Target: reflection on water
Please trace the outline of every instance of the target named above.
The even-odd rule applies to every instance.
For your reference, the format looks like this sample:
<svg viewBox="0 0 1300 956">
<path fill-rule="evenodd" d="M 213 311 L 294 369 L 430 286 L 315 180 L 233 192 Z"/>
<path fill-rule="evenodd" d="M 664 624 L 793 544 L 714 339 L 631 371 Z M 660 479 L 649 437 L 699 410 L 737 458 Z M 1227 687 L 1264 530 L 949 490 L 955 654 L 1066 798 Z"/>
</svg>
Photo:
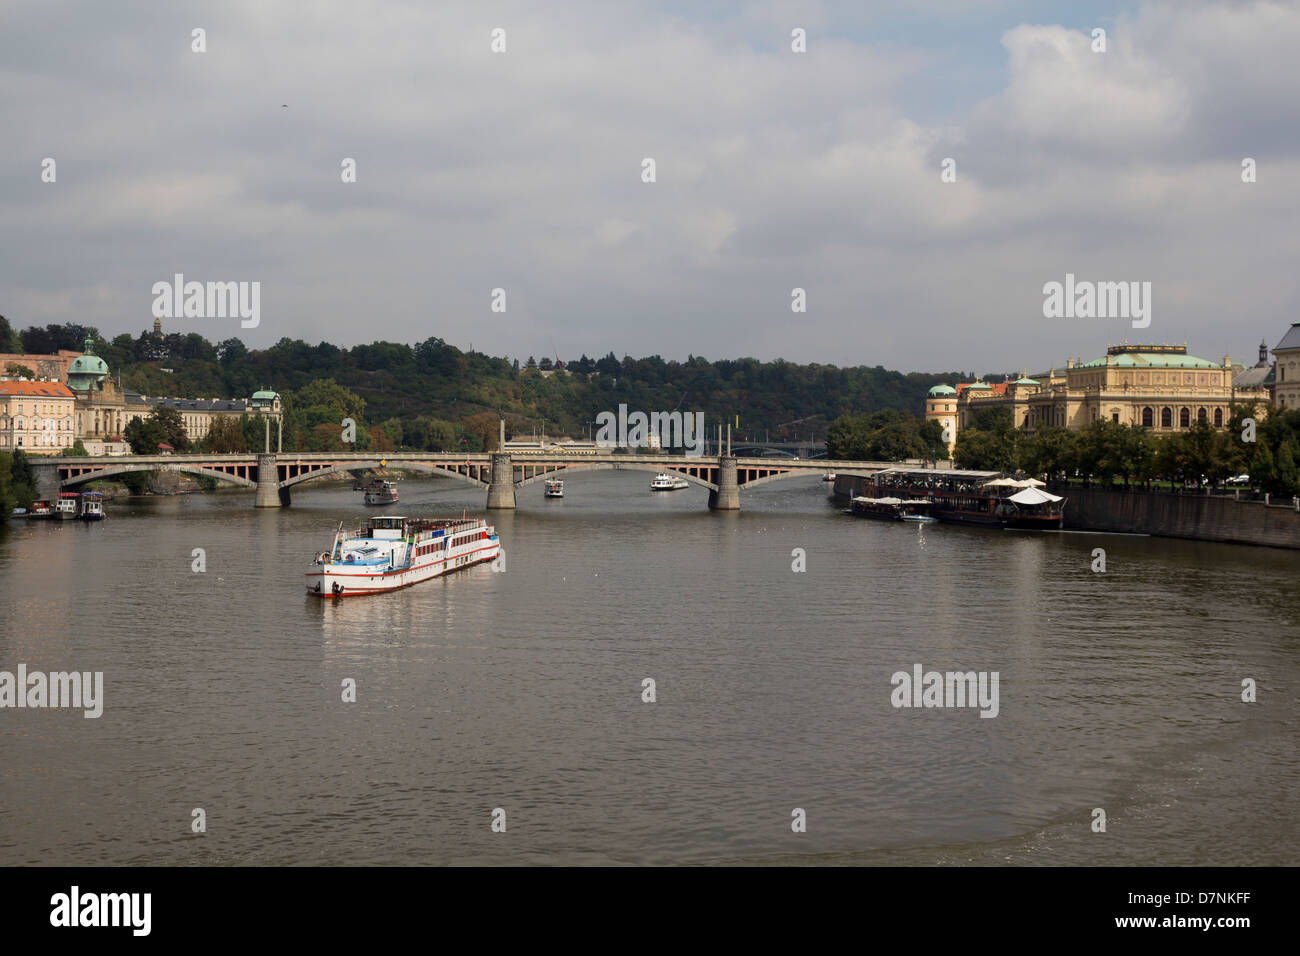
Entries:
<svg viewBox="0 0 1300 956">
<path fill-rule="evenodd" d="M 491 513 L 508 555 L 504 574 L 482 565 L 384 596 L 323 601 L 303 594 L 303 567 L 361 507 L 359 494 L 324 482 L 295 488 L 293 508 L 257 511 L 243 492 L 111 503 L 103 524 L 32 522 L 0 538 L 1 668 L 104 670 L 106 705 L 99 721 L 64 711 L 0 710 L 0 863 L 462 863 L 469 862 L 1294 863 L 1296 783 L 1297 555 L 1280 551 L 1131 537 L 1020 533 L 849 519 L 815 476 L 743 492 L 741 513 L 708 513 L 702 489 L 653 495 L 640 472 L 572 474 L 561 500 L 544 500 L 540 483 L 519 492 L 519 511 Z M 982 720 L 974 710 L 894 710 L 889 675 L 917 664 L 942 670 L 997 670 L 1001 676 L 1000 716 Z M 483 493 L 453 481 L 407 480 L 393 514 L 482 514 Z M 1108 810 L 1108 840 L 1089 832 L 1092 807 Z M 1240 703 L 1241 678 L 1259 680 L 1260 704 Z M 189 834 L 190 809 L 205 807 L 209 833 Z M 791 808 L 807 808 L 808 832 L 790 832 Z M 489 832 L 492 808 L 507 809 L 507 834 Z M 1107 573 L 1091 573 L 1091 549 L 1107 548 Z M 191 571 L 193 548 L 205 549 L 207 572 Z M 657 701 L 642 703 L 643 678 L 655 679 Z M 792 571 L 793 549 L 805 549 L 807 572 Z M 343 680 L 356 681 L 356 703 L 342 702 Z"/>
</svg>

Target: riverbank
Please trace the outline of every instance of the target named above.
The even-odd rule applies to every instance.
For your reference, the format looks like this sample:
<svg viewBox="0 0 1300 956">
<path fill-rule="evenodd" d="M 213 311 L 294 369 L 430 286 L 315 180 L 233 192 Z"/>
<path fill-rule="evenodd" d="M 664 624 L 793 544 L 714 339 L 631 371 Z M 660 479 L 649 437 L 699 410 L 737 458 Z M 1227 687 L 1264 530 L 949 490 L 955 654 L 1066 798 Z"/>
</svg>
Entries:
<svg viewBox="0 0 1300 956">
<path fill-rule="evenodd" d="M 1146 534 L 1195 540 L 1300 549 L 1300 512 L 1290 501 L 1280 504 L 1266 504 L 1261 501 L 1238 501 L 1226 496 L 1199 494 L 1178 494 L 1131 489 L 1083 488 L 1072 486 L 1053 490 L 1068 497 L 1063 524 L 1066 529 Z"/>
<path fill-rule="evenodd" d="M 1050 490 L 1067 498 L 1064 516 L 1064 529 L 1137 534 L 1237 544 L 1246 544 L 1300 550 L 1300 511 L 1288 500 L 1267 504 L 1261 501 L 1239 501 L 1227 496 L 1116 488 L 1089 487 L 1052 485 Z M 866 476 L 837 475 L 833 491 L 834 496 L 846 498 L 862 496 L 865 492 Z"/>
</svg>

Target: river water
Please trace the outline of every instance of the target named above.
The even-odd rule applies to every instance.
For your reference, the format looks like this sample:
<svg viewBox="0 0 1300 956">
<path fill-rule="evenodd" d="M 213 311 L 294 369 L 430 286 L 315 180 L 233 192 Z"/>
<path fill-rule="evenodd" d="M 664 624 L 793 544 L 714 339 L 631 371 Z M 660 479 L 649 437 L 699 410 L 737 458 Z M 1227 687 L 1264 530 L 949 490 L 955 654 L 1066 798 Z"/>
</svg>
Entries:
<svg viewBox="0 0 1300 956">
<path fill-rule="evenodd" d="M 702 488 L 652 495 L 646 473 L 573 475 L 562 501 L 544 501 L 540 484 L 519 491 L 519 511 L 491 513 L 507 555 L 502 573 L 483 565 L 388 595 L 325 602 L 304 595 L 304 562 L 328 546 L 338 522 L 364 513 L 359 493 L 325 481 L 295 488 L 292 508 L 255 511 L 249 491 L 110 502 L 101 524 L 18 522 L 0 540 L 0 669 L 103 671 L 104 715 L 52 709 L 0 709 L 0 864 L 809 864 L 1299 864 L 1300 555 L 1288 551 L 1136 537 L 917 526 L 850 519 L 816 479 L 794 479 L 742 493 L 741 513 L 709 513 Z M 892 673 L 924 670 L 999 672 L 998 716 L 967 708 L 894 708 Z M 397 514 L 483 514 L 484 493 L 456 481 L 403 480 Z M 1244 678 L 1257 681 L 1257 702 L 1241 701 Z M 205 811 L 206 833 L 191 833 L 193 809 Z M 1107 571 L 1093 572 L 1093 549 L 1105 548 Z M 356 703 L 342 701 L 343 680 L 356 681 Z M 1105 810 L 1105 832 L 1093 832 L 1094 808 Z M 206 572 L 193 571 L 194 548 L 204 549 Z M 643 702 L 643 679 L 654 680 L 655 702 Z M 806 833 L 792 830 L 795 809 L 804 810 Z M 494 809 L 504 810 L 505 832 L 492 830 Z M 801 547 L 807 571 L 791 569 Z"/>
</svg>

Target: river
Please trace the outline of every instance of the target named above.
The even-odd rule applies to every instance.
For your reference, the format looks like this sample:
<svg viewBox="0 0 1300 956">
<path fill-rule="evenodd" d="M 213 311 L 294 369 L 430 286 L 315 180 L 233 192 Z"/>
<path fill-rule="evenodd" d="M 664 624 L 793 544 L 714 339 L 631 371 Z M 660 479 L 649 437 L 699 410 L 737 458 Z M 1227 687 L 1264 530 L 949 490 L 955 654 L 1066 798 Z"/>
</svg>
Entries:
<svg viewBox="0 0 1300 956">
<path fill-rule="evenodd" d="M 847 518 L 817 479 L 794 479 L 742 493 L 741 513 L 709 513 L 703 488 L 653 495 L 640 471 L 572 476 L 564 500 L 544 501 L 540 484 L 520 490 L 518 511 L 490 513 L 507 552 L 503 572 L 482 565 L 388 595 L 325 602 L 305 595 L 302 571 L 340 522 L 365 512 L 349 485 L 320 482 L 294 488 L 292 508 L 255 511 L 249 491 L 111 501 L 102 524 L 16 522 L 0 536 L 0 669 L 103 671 L 103 716 L 91 720 L 75 709 L 0 709 L 0 864 L 1022 864 L 1298 864 L 1300 609 L 1297 552 L 1141 537 L 915 526 Z M 977 708 L 895 708 L 891 674 L 923 669 L 999 673 L 998 715 L 984 719 Z M 483 514 L 485 493 L 449 479 L 402 480 L 401 515 Z M 1257 681 L 1257 702 L 1241 701 L 1245 678 Z M 1093 572 L 1094 548 L 1106 550 L 1106 572 Z M 203 809 L 206 833 L 191 832 L 194 809 Z M 356 702 L 342 701 L 344 680 L 356 681 Z M 494 809 L 504 810 L 505 832 L 492 829 Z M 1105 832 L 1093 832 L 1096 808 L 1105 811 Z"/>
</svg>

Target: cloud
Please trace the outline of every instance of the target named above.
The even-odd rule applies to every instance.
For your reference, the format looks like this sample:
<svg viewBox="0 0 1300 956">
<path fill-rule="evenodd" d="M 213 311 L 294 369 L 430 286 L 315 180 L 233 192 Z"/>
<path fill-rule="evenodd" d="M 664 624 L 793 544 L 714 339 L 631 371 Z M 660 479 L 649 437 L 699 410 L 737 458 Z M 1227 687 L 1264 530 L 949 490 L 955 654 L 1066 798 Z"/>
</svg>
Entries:
<svg viewBox="0 0 1300 956">
<path fill-rule="evenodd" d="M 904 106 L 921 88 L 937 99 L 963 67 L 961 50 L 937 49 L 923 19 L 955 12 L 911 7 L 909 42 L 876 42 L 872 28 L 901 5 L 851 12 L 822 3 L 746 5 L 386 3 L 365 8 L 332 0 L 303 7 L 240 0 L 219 6 L 126 3 L 111 11 L 68 4 L 0 13 L 0 122 L 11 134 L 0 158 L 0 308 L 18 325 L 81 320 L 113 333 L 146 327 L 152 283 L 181 270 L 194 279 L 259 279 L 265 314 L 254 345 L 287 336 L 349 344 L 375 338 L 416 341 L 433 334 L 495 354 L 569 352 L 758 357 L 926 369 L 1045 367 L 1068 354 L 1096 354 L 1125 331 L 1116 323 L 1043 325 L 1041 284 L 1066 273 L 1155 282 L 1155 333 L 1210 355 L 1241 354 L 1291 320 L 1299 122 L 1288 60 L 1300 37 L 1300 10 L 1280 3 L 1150 3 L 1106 20 L 1109 52 L 1093 54 L 1087 27 L 1005 21 L 1006 4 L 963 5 L 960 17 L 1002 37 L 970 57 L 1005 56 L 1005 84 L 940 127 L 926 126 Z M 789 52 L 790 26 L 809 29 L 809 53 Z M 1259 183 L 1240 183 L 1241 156 L 1259 159 Z M 39 182 L 41 157 L 57 157 L 58 184 Z M 790 288 L 808 289 L 809 313 L 790 313 Z M 189 52 L 189 30 L 208 29 L 208 53 Z M 508 288 L 509 312 L 489 312 L 492 288 Z M 508 53 L 490 53 L 489 30 L 507 29 Z M 357 159 L 358 183 L 340 182 L 342 157 Z M 940 182 L 940 160 L 957 159 L 958 183 Z M 641 182 L 641 160 L 656 159 L 658 182 Z M 242 332 L 190 322 L 213 340 Z"/>
</svg>

